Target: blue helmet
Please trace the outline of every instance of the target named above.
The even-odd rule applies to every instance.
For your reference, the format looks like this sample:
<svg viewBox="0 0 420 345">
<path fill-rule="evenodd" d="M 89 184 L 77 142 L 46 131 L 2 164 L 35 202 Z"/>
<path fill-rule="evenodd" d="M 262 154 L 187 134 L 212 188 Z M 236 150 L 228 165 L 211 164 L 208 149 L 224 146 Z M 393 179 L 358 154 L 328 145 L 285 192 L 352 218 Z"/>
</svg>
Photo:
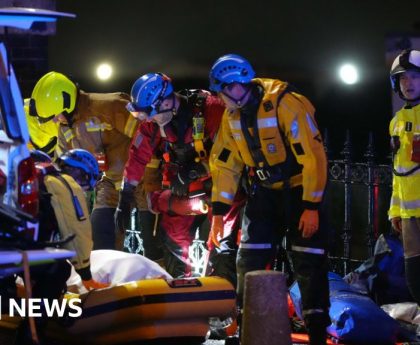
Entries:
<svg viewBox="0 0 420 345">
<path fill-rule="evenodd" d="M 131 102 L 127 106 L 127 111 L 134 112 L 142 111 L 147 113 L 149 117 L 159 113 L 159 109 L 160 105 L 165 98 L 171 95 L 174 91 L 169 77 L 162 73 L 148 73 L 136 80 L 131 89 Z"/>
<path fill-rule="evenodd" d="M 31 158 L 32 158 L 35 163 L 52 163 L 52 158 L 46 153 L 40 150 L 31 150 L 30 153 Z"/>
<path fill-rule="evenodd" d="M 255 73 L 251 65 L 247 60 L 240 56 L 235 54 L 228 54 L 221 57 L 214 63 L 212 67 L 209 75 L 210 85 L 210 90 L 216 92 L 221 92 L 222 90 L 227 84 L 236 83 L 246 84 L 251 82 L 251 80 L 255 77 Z"/>
<path fill-rule="evenodd" d="M 73 150 L 66 151 L 63 155 L 59 157 L 59 162 L 61 167 L 63 168 L 63 165 L 81 169 L 87 176 L 87 183 L 90 189 L 94 188 L 96 184 L 100 174 L 99 170 L 99 166 L 95 158 L 89 151 L 82 149 L 71 149 Z"/>
</svg>

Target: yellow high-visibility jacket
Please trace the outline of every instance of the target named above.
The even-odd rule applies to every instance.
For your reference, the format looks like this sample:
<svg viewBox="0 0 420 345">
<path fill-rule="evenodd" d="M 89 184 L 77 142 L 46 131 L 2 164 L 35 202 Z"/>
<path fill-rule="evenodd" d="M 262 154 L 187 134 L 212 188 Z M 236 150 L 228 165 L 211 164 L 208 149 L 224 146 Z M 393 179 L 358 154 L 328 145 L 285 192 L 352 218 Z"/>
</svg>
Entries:
<svg viewBox="0 0 420 345">
<path fill-rule="evenodd" d="M 286 150 L 285 145 L 289 145 L 296 159 L 297 163 L 301 165 L 301 172 L 290 177 L 290 186 L 303 185 L 303 195 L 304 207 L 316 209 L 321 201 L 323 196 L 326 183 L 327 169 L 327 161 L 320 133 L 314 119 L 314 106 L 303 96 L 294 92 L 286 92 L 278 105 L 278 100 L 287 87 L 287 83 L 278 80 L 268 79 L 254 79 L 252 82 L 260 85 L 264 90 L 264 95 L 260 103 L 257 115 L 258 119 L 258 128 L 262 153 L 270 166 L 285 162 L 286 158 Z M 252 167 L 256 165 L 250 152 L 241 127 L 240 112 L 236 111 L 225 110 L 220 129 L 211 152 L 211 170 L 213 182 L 212 197 L 212 202 L 231 205 L 236 192 L 241 174 L 245 166 Z M 267 188 L 278 189 L 283 188 L 283 182 L 277 182 Z M 287 142 L 286 144 L 282 137 L 282 132 Z M 253 129 L 248 128 L 252 135 Z"/>
<path fill-rule="evenodd" d="M 415 134 L 420 135 L 420 104 L 411 108 L 406 107 L 398 111 L 390 123 L 389 130 L 391 136 L 399 136 L 400 146 L 394 157 L 393 168 L 399 173 L 405 173 L 416 167 L 419 163 L 411 161 L 411 155 L 413 147 L 413 137 Z M 407 176 L 398 176 L 394 174 L 393 179 L 393 187 L 390 208 L 388 212 L 389 218 L 402 217 L 400 218 L 420 217 L 420 169 Z"/>
<path fill-rule="evenodd" d="M 29 116 L 29 99 L 25 99 L 24 104 L 24 108 L 27 121 L 30 138 L 30 142 L 28 144 L 29 149 L 35 149 L 40 150 L 52 156 L 54 152 L 56 146 L 58 133 L 58 123 L 51 121 L 44 123 L 39 123 L 39 122 L 36 116 Z"/>
</svg>

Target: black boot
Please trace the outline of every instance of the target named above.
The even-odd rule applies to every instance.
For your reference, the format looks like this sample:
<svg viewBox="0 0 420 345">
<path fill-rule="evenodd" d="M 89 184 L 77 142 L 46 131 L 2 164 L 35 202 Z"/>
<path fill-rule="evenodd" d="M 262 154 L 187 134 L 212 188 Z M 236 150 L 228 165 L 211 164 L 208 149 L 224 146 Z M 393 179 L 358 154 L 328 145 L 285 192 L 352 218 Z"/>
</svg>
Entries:
<svg viewBox="0 0 420 345">
<path fill-rule="evenodd" d="M 420 306 L 420 255 L 413 257 L 405 259 L 405 270 L 407 285 L 412 296 L 416 303 Z"/>
<path fill-rule="evenodd" d="M 308 331 L 310 345 L 327 345 L 327 335 L 326 328 L 330 323 L 329 316 L 323 313 L 315 313 L 309 315 L 305 317 L 305 325 Z"/>
</svg>

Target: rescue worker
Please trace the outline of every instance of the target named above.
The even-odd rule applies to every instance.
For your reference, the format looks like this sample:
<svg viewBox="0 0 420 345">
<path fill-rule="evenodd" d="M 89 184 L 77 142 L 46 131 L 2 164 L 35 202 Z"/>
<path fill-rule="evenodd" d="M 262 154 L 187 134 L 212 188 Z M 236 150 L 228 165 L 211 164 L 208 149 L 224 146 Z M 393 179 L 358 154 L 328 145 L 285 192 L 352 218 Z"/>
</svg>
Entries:
<svg viewBox="0 0 420 345">
<path fill-rule="evenodd" d="M 294 270 L 302 295 L 304 321 L 308 331 L 311 345 L 326 343 L 326 328 L 329 324 L 329 292 L 327 274 L 327 233 L 320 207 L 326 183 L 327 163 L 321 137 L 314 118 L 314 107 L 305 97 L 294 91 L 288 83 L 272 79 L 254 79 L 255 73 L 249 62 L 239 55 L 229 54 L 219 58 L 212 67 L 210 73 L 210 90 L 218 93 L 226 107 L 219 132 L 211 152 L 211 170 L 213 181 L 212 196 L 213 216 L 210 236 L 217 246 L 223 234 L 223 216 L 229 208 L 238 187 L 240 177 L 244 169 L 248 176 L 248 198 L 242 221 L 241 236 L 237 259 L 238 285 L 238 298 L 240 304 L 243 297 L 244 275 L 249 271 L 265 269 L 272 261 L 279 235 L 289 232 Z"/>
<path fill-rule="evenodd" d="M 407 103 L 398 111 L 390 122 L 389 128 L 391 139 L 391 145 L 393 153 L 393 182 L 392 195 L 388 215 L 394 229 L 402 235 L 405 263 L 405 272 L 408 287 L 415 301 L 420 305 L 420 50 L 405 50 L 395 58 L 390 71 L 390 77 L 393 90 Z"/>
<path fill-rule="evenodd" d="M 94 156 L 84 149 L 74 149 L 67 152 L 58 159 L 59 171 L 48 156 L 41 151 L 32 151 L 30 156 L 34 159 L 40 188 L 40 208 L 39 221 L 40 235 L 39 240 L 46 242 L 57 236 L 61 239 L 74 235 L 74 239 L 65 244 L 64 248 L 75 251 L 77 255 L 70 260 L 76 271 L 80 275 L 83 284 L 87 290 L 107 287 L 108 285 L 95 281 L 92 277 L 90 269 L 90 254 L 93 246 L 91 225 L 84 191 L 92 190 L 96 184 L 99 176 L 99 168 Z"/>
<path fill-rule="evenodd" d="M 207 92 L 200 90 L 196 92 L 186 91 L 182 93 L 174 92 L 170 77 L 160 73 L 148 73 L 139 78 L 133 85 L 131 92 L 131 101 L 127 108 L 133 115 L 142 121 L 133 140 L 124 172 L 124 179 L 117 211 L 115 215 L 117 227 L 121 228 L 124 221 L 130 215 L 130 206 L 134 189 L 144 175 L 145 168 L 153 154 L 162 158 L 163 190 L 152 194 L 150 200 L 152 209 L 156 212 L 161 212 L 161 225 L 163 239 L 165 268 L 174 277 L 191 275 L 191 263 L 189 259 L 189 248 L 192 243 L 197 228 L 201 226 L 207 217 L 207 209 L 200 210 L 209 195 L 211 183 L 208 164 L 208 155 L 219 126 L 224 107 L 221 101 Z M 235 283 L 234 265 L 229 269 L 227 264 L 220 264 L 217 274 L 225 277 Z M 232 234 L 232 230 L 237 224 L 239 208 L 230 212 L 226 233 Z M 235 260 L 228 248 L 219 258 L 225 262 Z M 194 203 L 201 206 L 194 209 Z"/>
<path fill-rule="evenodd" d="M 130 97 L 123 93 L 86 93 L 79 89 L 78 85 L 63 74 L 56 72 L 49 72 L 38 81 L 33 90 L 29 106 L 29 115 L 37 117 L 39 121 L 45 124 L 51 121 L 59 123 L 56 157 L 73 148 L 82 148 L 93 154 L 99 163 L 103 175 L 96 187 L 96 198 L 91 216 L 93 235 L 94 249 L 117 249 L 122 250 L 124 236 L 120 232 L 116 234 L 113 216 L 118 202 L 118 193 L 131 139 L 137 127 L 138 123 L 125 108 Z M 146 206 L 145 195 L 140 185 L 136 198 Z"/>
</svg>

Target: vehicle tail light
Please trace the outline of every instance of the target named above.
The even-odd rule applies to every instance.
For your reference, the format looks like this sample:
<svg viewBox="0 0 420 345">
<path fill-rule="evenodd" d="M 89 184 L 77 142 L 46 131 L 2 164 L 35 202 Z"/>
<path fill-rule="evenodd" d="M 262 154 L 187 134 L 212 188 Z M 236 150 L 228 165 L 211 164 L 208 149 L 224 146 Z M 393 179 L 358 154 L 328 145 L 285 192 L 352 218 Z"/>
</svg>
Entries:
<svg viewBox="0 0 420 345">
<path fill-rule="evenodd" d="M 22 161 L 21 161 L 18 167 L 18 202 L 20 206 L 23 211 L 30 214 L 34 217 L 38 217 L 39 207 L 39 188 L 37 175 L 33 159 L 30 157 Z"/>
</svg>

